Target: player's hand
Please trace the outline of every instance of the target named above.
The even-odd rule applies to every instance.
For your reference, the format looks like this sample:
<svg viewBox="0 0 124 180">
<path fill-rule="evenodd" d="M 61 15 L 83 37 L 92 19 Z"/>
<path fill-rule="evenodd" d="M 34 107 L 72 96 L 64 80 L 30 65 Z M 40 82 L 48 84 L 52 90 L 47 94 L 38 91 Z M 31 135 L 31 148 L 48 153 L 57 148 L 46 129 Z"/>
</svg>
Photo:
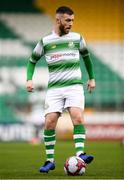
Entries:
<svg viewBox="0 0 124 180">
<path fill-rule="evenodd" d="M 87 85 L 87 89 L 90 94 L 92 91 L 95 87 L 96 86 L 95 79 L 90 79 L 89 81 L 88 79 Z"/>
<path fill-rule="evenodd" d="M 28 92 L 32 92 L 33 90 L 33 84 L 32 80 L 28 80 L 26 83 L 26 87 Z"/>
</svg>

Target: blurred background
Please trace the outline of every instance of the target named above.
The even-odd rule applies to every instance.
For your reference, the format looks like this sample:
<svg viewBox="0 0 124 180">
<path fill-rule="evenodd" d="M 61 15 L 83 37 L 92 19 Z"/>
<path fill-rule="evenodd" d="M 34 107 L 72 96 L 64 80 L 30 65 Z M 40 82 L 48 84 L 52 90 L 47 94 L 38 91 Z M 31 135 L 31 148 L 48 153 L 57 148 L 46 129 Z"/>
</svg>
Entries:
<svg viewBox="0 0 124 180">
<path fill-rule="evenodd" d="M 55 10 L 58 6 L 65 5 L 69 6 L 75 11 L 75 20 L 73 30 L 82 34 L 86 41 L 90 51 L 93 62 L 97 86 L 91 95 L 86 90 L 86 85 L 88 77 L 83 62 L 81 63 L 82 74 L 82 78 L 84 82 L 85 95 L 86 97 L 85 122 L 87 129 L 87 139 L 105 139 L 124 140 L 124 12 L 123 14 L 124 4 L 123 0 L 89 0 L 85 1 L 79 0 L 52 0 L 23 0 L 19 1 L 15 0 L 0 0 L 0 141 L 28 141 L 36 144 L 42 137 L 42 133 L 44 122 L 44 108 L 45 91 L 47 86 L 48 74 L 47 67 L 44 57 L 37 64 L 34 75 L 34 93 L 28 93 L 25 88 L 26 78 L 26 68 L 28 60 L 36 44 L 40 39 L 51 31 L 53 27 Z M 72 137 L 72 125 L 69 116 L 65 112 L 59 120 L 57 128 L 58 138 L 64 139 Z"/>
</svg>

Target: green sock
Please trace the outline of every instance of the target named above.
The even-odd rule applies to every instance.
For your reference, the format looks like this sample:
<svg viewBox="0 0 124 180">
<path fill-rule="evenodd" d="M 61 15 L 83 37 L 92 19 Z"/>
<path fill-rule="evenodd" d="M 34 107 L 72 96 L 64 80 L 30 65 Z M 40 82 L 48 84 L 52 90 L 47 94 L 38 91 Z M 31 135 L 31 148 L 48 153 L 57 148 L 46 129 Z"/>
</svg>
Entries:
<svg viewBox="0 0 124 180">
<path fill-rule="evenodd" d="M 85 129 L 84 125 L 80 124 L 78 125 L 74 125 L 73 136 L 74 141 L 75 143 L 76 155 L 78 156 L 82 153 L 84 153 L 84 149 L 85 135 Z"/>
<path fill-rule="evenodd" d="M 55 130 L 44 130 L 44 142 L 46 150 L 46 155 L 47 161 L 49 161 L 53 162 L 54 160 L 54 147 L 56 142 L 55 135 Z"/>
</svg>

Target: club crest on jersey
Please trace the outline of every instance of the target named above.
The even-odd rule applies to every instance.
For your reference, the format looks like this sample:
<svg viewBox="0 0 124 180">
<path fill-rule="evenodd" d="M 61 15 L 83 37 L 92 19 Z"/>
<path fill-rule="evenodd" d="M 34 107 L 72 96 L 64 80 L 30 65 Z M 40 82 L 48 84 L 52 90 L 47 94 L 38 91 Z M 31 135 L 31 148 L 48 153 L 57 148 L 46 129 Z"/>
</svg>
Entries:
<svg viewBox="0 0 124 180">
<path fill-rule="evenodd" d="M 75 46 L 74 42 L 69 42 L 68 47 L 73 48 Z"/>
<path fill-rule="evenodd" d="M 52 45 L 51 48 L 54 49 L 56 48 L 56 45 Z"/>
</svg>

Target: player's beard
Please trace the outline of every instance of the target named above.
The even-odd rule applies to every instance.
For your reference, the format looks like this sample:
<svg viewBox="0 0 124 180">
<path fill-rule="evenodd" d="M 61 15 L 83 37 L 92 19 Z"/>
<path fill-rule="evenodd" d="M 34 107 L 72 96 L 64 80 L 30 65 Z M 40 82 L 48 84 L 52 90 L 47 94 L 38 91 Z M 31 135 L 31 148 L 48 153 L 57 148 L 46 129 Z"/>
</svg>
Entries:
<svg viewBox="0 0 124 180">
<path fill-rule="evenodd" d="M 70 28 L 65 28 L 65 27 L 62 23 L 59 28 L 60 30 L 61 35 L 68 34 L 70 30 Z"/>
</svg>

